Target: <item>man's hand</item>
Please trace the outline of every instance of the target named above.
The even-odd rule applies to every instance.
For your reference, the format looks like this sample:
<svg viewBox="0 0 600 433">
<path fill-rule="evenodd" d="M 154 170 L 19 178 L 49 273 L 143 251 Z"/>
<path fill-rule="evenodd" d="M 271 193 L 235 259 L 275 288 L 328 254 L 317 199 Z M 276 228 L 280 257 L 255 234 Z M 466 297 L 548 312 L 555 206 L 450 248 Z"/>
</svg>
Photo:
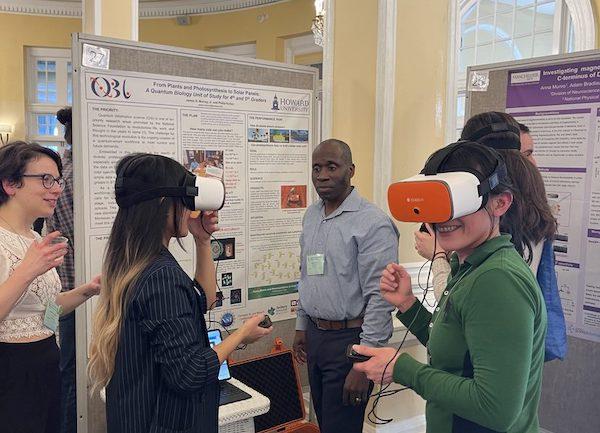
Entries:
<svg viewBox="0 0 600 433">
<path fill-rule="evenodd" d="M 343 405 L 347 406 L 349 405 L 354 406 L 358 406 L 367 402 L 369 397 L 369 389 L 370 383 L 367 377 L 364 373 L 351 369 L 346 378 L 343 390 Z"/>
<path fill-rule="evenodd" d="M 295 332 L 295 336 L 293 344 L 293 352 L 295 360 L 300 364 L 304 364 L 307 362 L 306 347 L 306 332 L 298 330 Z"/>
</svg>

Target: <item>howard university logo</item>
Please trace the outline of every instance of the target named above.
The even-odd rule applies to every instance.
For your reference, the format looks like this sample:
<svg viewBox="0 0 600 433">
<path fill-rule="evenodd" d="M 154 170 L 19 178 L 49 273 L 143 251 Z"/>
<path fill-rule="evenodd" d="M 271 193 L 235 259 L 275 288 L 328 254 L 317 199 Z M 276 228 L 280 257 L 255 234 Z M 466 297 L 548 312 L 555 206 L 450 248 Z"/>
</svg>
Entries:
<svg viewBox="0 0 600 433">
<path fill-rule="evenodd" d="M 126 89 L 126 80 L 120 81 L 113 78 L 109 79 L 102 77 L 91 77 L 90 82 L 92 92 L 97 96 L 103 98 L 117 98 L 121 97 L 128 100 L 132 95 Z"/>
<path fill-rule="evenodd" d="M 272 105 L 272 110 L 279 110 L 279 105 L 277 96 L 275 94 Z"/>
</svg>

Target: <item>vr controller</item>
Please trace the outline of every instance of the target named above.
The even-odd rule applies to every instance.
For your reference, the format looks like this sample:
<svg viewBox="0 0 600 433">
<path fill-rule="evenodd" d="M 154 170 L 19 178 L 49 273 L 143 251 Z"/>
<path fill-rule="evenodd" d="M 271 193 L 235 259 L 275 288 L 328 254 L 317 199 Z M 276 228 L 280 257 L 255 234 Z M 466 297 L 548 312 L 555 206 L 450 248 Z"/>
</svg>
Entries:
<svg viewBox="0 0 600 433">
<path fill-rule="evenodd" d="M 265 315 L 263 320 L 258 324 L 259 327 L 264 328 L 268 328 L 272 326 L 272 321 L 271 321 L 269 316 L 267 315 Z"/>
<path fill-rule="evenodd" d="M 348 359 L 352 362 L 363 362 L 367 361 L 372 357 L 370 356 L 360 354 L 353 349 L 353 344 L 349 344 L 347 347 L 346 351 L 346 355 Z"/>
</svg>

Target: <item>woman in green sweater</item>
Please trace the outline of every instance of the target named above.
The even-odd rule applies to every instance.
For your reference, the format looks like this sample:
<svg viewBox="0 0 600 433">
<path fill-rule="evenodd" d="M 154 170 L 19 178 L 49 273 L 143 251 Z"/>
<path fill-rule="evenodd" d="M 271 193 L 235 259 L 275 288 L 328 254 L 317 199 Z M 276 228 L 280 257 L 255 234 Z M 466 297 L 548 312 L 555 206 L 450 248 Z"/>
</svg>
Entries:
<svg viewBox="0 0 600 433">
<path fill-rule="evenodd" d="M 474 213 L 435 225 L 438 242 L 447 251 L 455 251 L 450 261 L 451 271 L 446 289 L 432 315 L 414 296 L 409 275 L 402 266 L 391 262 L 383 272 L 380 285 L 384 298 L 398 308 L 397 316 L 428 350 L 428 364 L 422 364 L 406 353 L 399 354 L 395 348 L 370 348 L 354 345 L 355 351 L 372 357 L 369 361 L 355 364 L 354 369 L 367 373 L 368 378 L 378 383 L 396 382 L 411 388 L 427 401 L 426 416 L 428 433 L 467 433 L 484 432 L 537 433 L 539 429 L 537 411 L 540 397 L 546 326 L 546 312 L 543 299 L 534 276 L 512 245 L 509 235 L 500 235 L 499 220 L 513 204 L 510 180 L 501 169 L 500 182 L 489 192 L 485 205 Z M 501 157 L 494 150 L 473 142 L 462 142 L 439 166 L 437 172 L 471 171 L 481 179 L 489 177 L 502 162 Z M 425 164 L 431 164 L 439 149 Z"/>
</svg>

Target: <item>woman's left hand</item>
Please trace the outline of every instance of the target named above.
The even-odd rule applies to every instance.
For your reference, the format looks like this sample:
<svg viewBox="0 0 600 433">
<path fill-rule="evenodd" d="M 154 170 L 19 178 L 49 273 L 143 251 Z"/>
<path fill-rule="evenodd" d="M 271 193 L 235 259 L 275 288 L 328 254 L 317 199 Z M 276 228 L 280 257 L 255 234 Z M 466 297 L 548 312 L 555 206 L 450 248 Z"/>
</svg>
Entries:
<svg viewBox="0 0 600 433">
<path fill-rule="evenodd" d="M 376 384 L 387 384 L 393 382 L 393 372 L 395 363 L 399 355 L 396 355 L 396 349 L 391 347 L 374 348 L 366 346 L 354 345 L 353 348 L 357 353 L 372 357 L 367 361 L 354 363 L 353 369 L 359 372 L 365 373 L 368 378 Z"/>
<path fill-rule="evenodd" d="M 202 211 L 200 215 L 196 218 L 192 218 L 191 213 L 187 220 L 189 230 L 196 240 L 203 242 L 209 242 L 213 233 L 219 230 L 218 223 L 218 211 Z"/>
</svg>

